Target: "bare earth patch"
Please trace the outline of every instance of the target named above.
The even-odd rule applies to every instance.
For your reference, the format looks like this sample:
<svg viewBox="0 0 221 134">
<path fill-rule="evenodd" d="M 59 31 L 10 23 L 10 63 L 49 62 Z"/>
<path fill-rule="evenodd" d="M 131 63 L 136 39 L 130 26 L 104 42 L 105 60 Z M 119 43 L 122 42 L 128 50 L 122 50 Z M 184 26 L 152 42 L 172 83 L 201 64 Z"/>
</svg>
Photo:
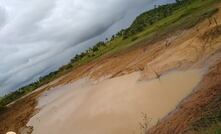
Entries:
<svg viewBox="0 0 221 134">
<path fill-rule="evenodd" d="M 155 126 L 148 131 L 151 133 L 156 134 L 187 133 L 195 133 L 195 129 L 189 126 L 200 118 L 201 114 L 206 112 L 211 107 L 220 106 L 220 101 L 218 101 L 221 95 L 221 38 L 219 34 L 215 30 L 220 27 L 214 23 L 210 25 L 208 19 L 193 27 L 193 28 L 175 33 L 168 37 L 164 40 L 160 40 L 151 44 L 143 44 L 133 49 L 129 49 L 119 54 L 109 55 L 97 60 L 77 68 L 52 84 L 48 84 L 43 88 L 19 100 L 12 104 L 6 109 L 0 113 L 0 134 L 4 134 L 8 131 L 14 131 L 18 133 L 28 133 L 31 128 L 27 129 L 25 127 L 31 117 L 32 117 L 38 113 L 38 109 L 36 107 L 38 103 L 37 100 L 46 91 L 60 85 L 67 85 L 67 84 L 83 78 L 89 78 L 93 80 L 98 80 L 98 84 L 104 79 L 114 78 L 135 72 L 140 71 L 142 75 L 140 79 L 142 81 L 147 81 L 156 77 L 156 73 L 162 75 L 171 70 L 177 69 L 181 70 L 194 69 L 203 69 L 205 73 L 202 80 L 198 85 L 194 92 L 181 102 L 177 107 L 177 109 L 164 118 Z M 221 20 L 221 12 L 220 11 L 214 15 L 219 23 Z M 166 40 L 171 42 L 169 46 L 165 45 Z M 143 105 L 143 107 L 148 107 L 148 105 Z M 220 4 L 216 6 L 220 8 Z"/>
</svg>

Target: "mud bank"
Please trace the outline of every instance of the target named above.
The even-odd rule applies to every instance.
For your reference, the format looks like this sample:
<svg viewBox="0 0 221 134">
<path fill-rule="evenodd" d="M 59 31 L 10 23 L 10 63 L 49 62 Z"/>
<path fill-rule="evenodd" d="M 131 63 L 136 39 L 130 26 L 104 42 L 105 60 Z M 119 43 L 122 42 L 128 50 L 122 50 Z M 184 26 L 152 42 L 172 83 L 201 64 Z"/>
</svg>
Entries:
<svg viewBox="0 0 221 134">
<path fill-rule="evenodd" d="M 186 71 L 176 71 L 170 72 L 160 77 L 160 79 L 155 79 L 147 81 L 140 81 L 140 72 L 137 72 L 119 77 L 105 80 L 96 84 L 93 83 L 89 80 L 83 79 L 68 85 L 59 87 L 46 93 L 41 97 L 39 99 L 39 104 L 40 112 L 29 121 L 28 125 L 34 127 L 33 134 L 46 134 L 51 133 L 55 134 L 66 133 L 97 134 L 116 134 L 129 133 L 127 134 L 138 133 L 141 131 L 139 124 L 142 120 L 142 113 L 146 113 L 147 117 L 152 119 L 150 126 L 151 125 L 155 125 L 157 121 L 165 116 L 177 106 L 181 100 L 191 93 L 191 92 L 197 84 L 202 78 L 202 70 L 188 70 Z"/>
</svg>

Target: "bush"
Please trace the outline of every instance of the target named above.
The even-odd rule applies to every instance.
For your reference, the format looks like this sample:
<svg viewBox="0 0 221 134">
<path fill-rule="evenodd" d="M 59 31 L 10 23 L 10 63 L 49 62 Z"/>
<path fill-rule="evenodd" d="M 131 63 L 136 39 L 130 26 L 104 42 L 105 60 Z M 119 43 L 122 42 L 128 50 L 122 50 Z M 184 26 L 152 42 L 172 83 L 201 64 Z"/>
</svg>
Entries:
<svg viewBox="0 0 221 134">
<path fill-rule="evenodd" d="M 132 38 L 131 41 L 135 41 L 139 38 L 135 36 L 135 37 Z"/>
</svg>

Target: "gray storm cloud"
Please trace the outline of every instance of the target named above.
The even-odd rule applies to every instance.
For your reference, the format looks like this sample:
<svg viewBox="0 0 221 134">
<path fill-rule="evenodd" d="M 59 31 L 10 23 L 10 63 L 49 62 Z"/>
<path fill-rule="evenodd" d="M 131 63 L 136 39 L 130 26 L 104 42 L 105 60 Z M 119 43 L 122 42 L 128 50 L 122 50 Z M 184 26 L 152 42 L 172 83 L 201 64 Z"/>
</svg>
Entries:
<svg viewBox="0 0 221 134">
<path fill-rule="evenodd" d="M 137 14 L 144 10 L 153 6 L 154 1 L 148 0 L 21 0 L 17 1 L 13 0 L 0 0 L 0 95 L 3 95 L 12 91 L 38 78 L 39 76 L 44 75 L 56 69 L 69 61 L 71 57 L 92 45 L 96 42 L 109 36 L 124 27 L 128 26 Z M 167 2 L 167 0 L 158 0 L 157 3 L 162 3 Z"/>
</svg>

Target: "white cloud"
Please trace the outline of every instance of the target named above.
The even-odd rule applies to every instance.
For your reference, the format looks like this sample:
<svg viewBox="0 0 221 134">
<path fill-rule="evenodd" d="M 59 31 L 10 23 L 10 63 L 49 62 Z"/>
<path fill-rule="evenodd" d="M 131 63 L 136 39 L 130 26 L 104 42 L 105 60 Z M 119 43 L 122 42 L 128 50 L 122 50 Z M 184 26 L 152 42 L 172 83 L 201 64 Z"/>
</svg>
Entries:
<svg viewBox="0 0 221 134">
<path fill-rule="evenodd" d="M 107 36 L 109 36 L 123 27 L 128 26 L 137 14 L 150 6 L 150 0 L 1 0 L 0 3 L 0 95 L 13 91 L 19 87 L 32 81 L 42 75 L 54 70 L 63 64 L 67 63 L 70 58 L 75 54 L 93 44 L 100 39 L 103 39 Z M 161 0 L 161 3 L 168 0 Z"/>
</svg>

